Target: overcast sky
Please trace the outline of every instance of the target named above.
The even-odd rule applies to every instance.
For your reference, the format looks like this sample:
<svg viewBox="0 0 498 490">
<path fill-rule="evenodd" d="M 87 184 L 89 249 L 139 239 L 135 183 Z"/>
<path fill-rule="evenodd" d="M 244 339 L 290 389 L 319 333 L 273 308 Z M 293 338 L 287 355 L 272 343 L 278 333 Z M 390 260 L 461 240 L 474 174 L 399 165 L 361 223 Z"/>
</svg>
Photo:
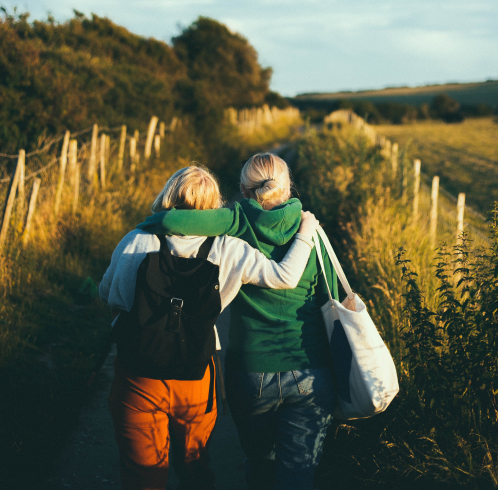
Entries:
<svg viewBox="0 0 498 490">
<path fill-rule="evenodd" d="M 498 0 L 17 0 L 0 0 L 0 4 L 11 11 L 14 6 L 31 13 L 31 19 L 46 19 L 49 12 L 60 23 L 73 16 L 73 7 L 88 16 L 92 13 L 104 16 L 138 34 L 168 42 L 200 15 L 216 19 L 247 38 L 258 51 L 260 64 L 273 67 L 272 89 L 289 96 L 304 92 L 350 90 L 406 85 L 412 86 L 453 81 L 479 81 L 498 78 Z"/>
</svg>

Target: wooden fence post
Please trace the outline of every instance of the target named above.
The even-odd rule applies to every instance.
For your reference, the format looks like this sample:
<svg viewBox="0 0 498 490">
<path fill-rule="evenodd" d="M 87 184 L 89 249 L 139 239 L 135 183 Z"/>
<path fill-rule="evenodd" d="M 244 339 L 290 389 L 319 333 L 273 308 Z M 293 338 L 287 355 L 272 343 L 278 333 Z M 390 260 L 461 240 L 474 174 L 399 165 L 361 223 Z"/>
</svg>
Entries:
<svg viewBox="0 0 498 490">
<path fill-rule="evenodd" d="M 108 164 L 110 159 L 111 145 L 111 140 L 110 135 L 106 135 L 106 154 L 105 152 L 106 160 L 106 165 Z"/>
<path fill-rule="evenodd" d="M 395 178 L 397 173 L 398 163 L 398 151 L 399 147 L 397 142 L 392 144 L 391 154 L 391 158 L 393 177 Z"/>
<path fill-rule="evenodd" d="M 68 170 L 70 185 L 73 188 L 75 184 L 75 176 L 77 168 L 77 150 L 78 144 L 77 140 L 73 139 L 69 141 L 68 164 Z"/>
<path fill-rule="evenodd" d="M 147 136 L 145 145 L 144 156 L 146 160 L 149 160 L 151 155 L 152 146 L 156 129 L 157 124 L 159 120 L 156 116 L 152 116 L 152 117 L 149 124 Z"/>
<path fill-rule="evenodd" d="M 2 225 L 0 229 L 0 251 L 6 239 L 11 214 L 15 199 L 16 192 L 18 185 L 21 168 L 25 162 L 25 150 L 20 150 L 18 160 L 14 171 L 12 175 L 10 186 L 8 193 L 8 197 L 5 206 L 3 216 Z"/>
<path fill-rule="evenodd" d="M 55 201 L 54 208 L 54 215 L 57 216 L 58 215 L 63 191 L 67 161 L 70 133 L 69 131 L 66 131 L 64 138 L 63 143 L 60 160 L 59 171 L 59 179 L 57 188 Z"/>
<path fill-rule="evenodd" d="M 434 175 L 432 183 L 431 201 L 430 222 L 430 231 L 431 243 L 434 248 L 436 243 L 437 231 L 438 206 L 439 181 L 439 177 Z"/>
<path fill-rule="evenodd" d="M 402 203 L 405 207 L 407 205 L 408 197 L 408 170 L 405 157 L 398 163 L 400 163 L 401 170 L 402 192 Z"/>
<path fill-rule="evenodd" d="M 156 158 L 160 159 L 160 154 L 161 138 L 159 134 L 156 134 L 154 138 L 154 146 Z"/>
<path fill-rule="evenodd" d="M 419 207 L 419 199 L 420 181 L 421 161 L 417 158 L 414 162 L 414 189 L 413 212 L 413 217 L 415 221 L 418 219 Z"/>
<path fill-rule="evenodd" d="M 384 149 L 384 157 L 389 160 L 391 158 L 392 152 L 392 142 L 388 139 L 386 139 Z"/>
<path fill-rule="evenodd" d="M 106 153 L 107 139 L 105 134 L 101 134 L 100 153 L 100 177 L 101 189 L 104 190 L 106 185 L 105 164 L 106 157 Z"/>
<path fill-rule="evenodd" d="M 464 221 L 465 199 L 465 193 L 459 193 L 458 197 L 457 208 L 457 240 L 459 239 L 462 234 L 464 230 Z"/>
<path fill-rule="evenodd" d="M 118 158 L 118 170 L 119 174 L 122 171 L 124 158 L 126 141 L 127 131 L 127 127 L 126 125 L 122 125 L 121 130 L 120 141 L 119 145 Z"/>
<path fill-rule="evenodd" d="M 35 211 L 37 198 L 39 189 L 41 184 L 41 178 L 35 178 L 34 180 L 30 198 L 24 231 L 22 236 L 23 246 L 27 245 L 31 228 L 32 220 Z"/>
<path fill-rule="evenodd" d="M 173 117 L 171 122 L 170 125 L 170 132 L 172 133 L 174 132 L 176 128 L 178 123 L 178 119 L 177 117 Z"/>
<path fill-rule="evenodd" d="M 17 193 L 18 199 L 18 216 L 22 217 L 24 213 L 25 195 L 25 158 L 20 164 L 19 180 L 18 185 Z"/>
<path fill-rule="evenodd" d="M 136 140 L 133 136 L 131 139 L 130 137 L 130 168 L 131 172 L 134 172 L 136 168 L 135 162 L 136 156 Z"/>
<path fill-rule="evenodd" d="M 73 191 L 72 213 L 75 214 L 77 209 L 79 197 L 80 177 L 80 169 L 78 165 L 76 167 L 74 184 Z"/>
<path fill-rule="evenodd" d="M 99 130 L 97 124 L 94 124 L 93 127 L 91 143 L 91 148 L 89 164 L 88 169 L 88 173 L 87 177 L 89 182 L 94 185 L 94 177 L 96 172 L 97 158 L 98 134 Z"/>
</svg>

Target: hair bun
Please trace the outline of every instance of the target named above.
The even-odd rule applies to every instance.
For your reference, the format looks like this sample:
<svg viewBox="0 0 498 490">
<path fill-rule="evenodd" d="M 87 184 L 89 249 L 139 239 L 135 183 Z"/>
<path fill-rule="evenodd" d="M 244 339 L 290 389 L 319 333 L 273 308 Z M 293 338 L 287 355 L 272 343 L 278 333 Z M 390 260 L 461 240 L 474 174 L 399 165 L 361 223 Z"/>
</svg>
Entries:
<svg viewBox="0 0 498 490">
<path fill-rule="evenodd" d="M 289 199 L 291 182 L 288 168 L 286 163 L 279 157 L 270 153 L 255 154 L 244 165 L 241 172 L 241 183 L 248 189 L 252 190 L 256 195 L 257 201 L 262 205 L 264 209 L 269 209 Z"/>
<path fill-rule="evenodd" d="M 282 189 L 280 184 L 276 180 L 272 179 L 268 179 L 263 182 L 262 186 L 254 190 L 259 200 L 262 203 L 266 201 L 272 201 L 280 198 L 283 193 L 284 189 Z"/>
</svg>

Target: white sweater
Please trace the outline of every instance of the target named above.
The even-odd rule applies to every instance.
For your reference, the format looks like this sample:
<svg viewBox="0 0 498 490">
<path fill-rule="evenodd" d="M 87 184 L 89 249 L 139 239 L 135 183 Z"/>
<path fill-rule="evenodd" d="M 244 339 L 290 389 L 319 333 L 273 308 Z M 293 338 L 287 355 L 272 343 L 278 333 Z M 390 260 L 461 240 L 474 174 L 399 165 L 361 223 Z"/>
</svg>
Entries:
<svg viewBox="0 0 498 490">
<path fill-rule="evenodd" d="M 219 283 L 222 310 L 233 300 L 243 284 L 249 284 L 276 289 L 291 289 L 296 287 L 305 269 L 314 242 L 304 235 L 297 233 L 294 241 L 283 260 L 278 264 L 240 239 L 223 235 L 215 238 L 207 259 L 212 263 L 219 266 Z M 148 252 L 156 252 L 160 250 L 160 241 L 155 235 L 139 230 L 133 230 L 124 237 L 113 252 L 111 263 L 100 284 L 99 290 L 100 298 L 114 308 L 130 311 L 133 305 L 138 268 Z M 173 255 L 186 258 L 195 258 L 199 249 L 207 237 L 192 237 L 166 236 L 167 246 Z"/>
</svg>

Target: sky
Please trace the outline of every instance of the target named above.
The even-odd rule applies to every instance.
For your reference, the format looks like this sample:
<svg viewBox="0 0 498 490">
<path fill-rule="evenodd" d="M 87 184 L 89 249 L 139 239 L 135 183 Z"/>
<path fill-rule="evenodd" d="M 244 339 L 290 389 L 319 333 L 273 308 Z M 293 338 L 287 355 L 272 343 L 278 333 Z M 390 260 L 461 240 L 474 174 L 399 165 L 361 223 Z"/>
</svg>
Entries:
<svg viewBox="0 0 498 490">
<path fill-rule="evenodd" d="M 15 6 L 18 12 L 29 12 L 31 19 L 46 19 L 49 13 L 60 23 L 72 17 L 74 8 L 88 16 L 92 13 L 105 17 L 137 34 L 168 42 L 200 16 L 213 18 L 245 37 L 258 51 L 260 64 L 273 67 L 271 88 L 286 96 L 309 92 L 328 92 L 384 88 L 390 86 L 416 86 L 437 83 L 481 81 L 498 78 L 498 0 L 17 0 L 0 0 L 0 4 L 11 12 Z"/>
</svg>

